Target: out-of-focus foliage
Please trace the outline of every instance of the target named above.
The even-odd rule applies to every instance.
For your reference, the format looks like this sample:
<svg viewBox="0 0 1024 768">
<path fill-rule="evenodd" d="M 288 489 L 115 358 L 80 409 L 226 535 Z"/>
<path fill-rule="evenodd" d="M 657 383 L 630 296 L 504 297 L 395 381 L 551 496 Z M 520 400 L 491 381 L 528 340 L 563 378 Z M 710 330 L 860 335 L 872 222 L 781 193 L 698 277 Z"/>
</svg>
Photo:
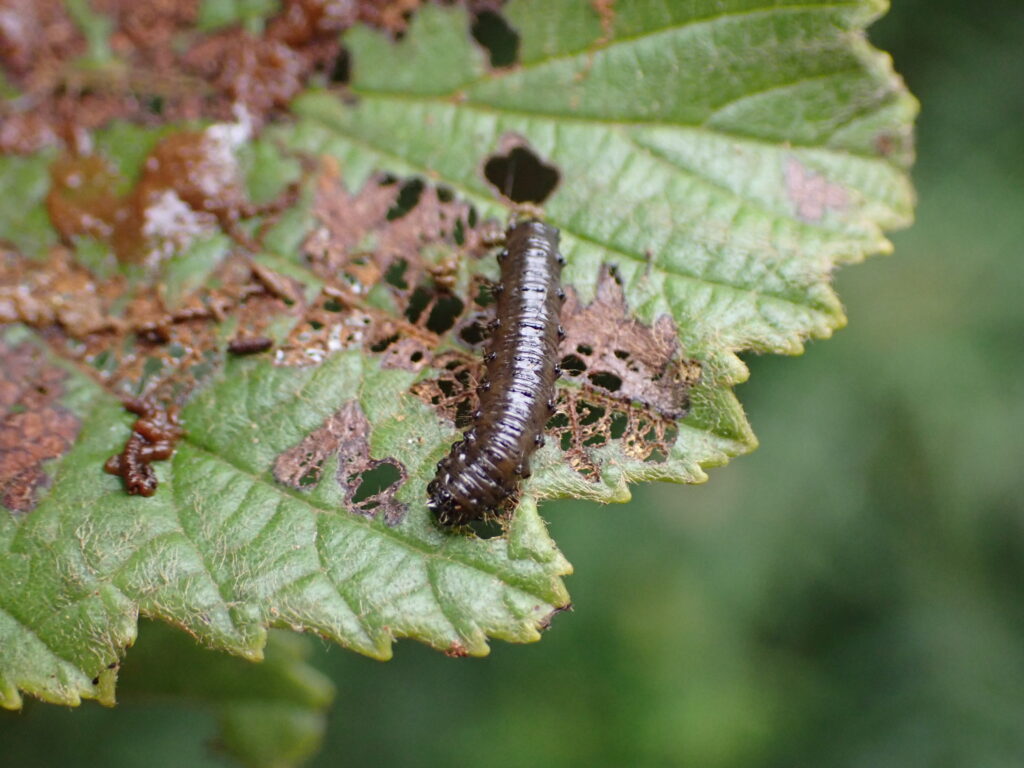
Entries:
<svg viewBox="0 0 1024 768">
<path fill-rule="evenodd" d="M 341 689 L 324 749 L 315 764 L 546 766 L 593 765 L 856 768 L 957 766 L 1015 768 L 1024 763 L 1024 475 L 1019 468 L 1024 417 L 1024 305 L 1021 301 L 1024 192 L 1024 138 L 1018 113 L 1024 101 L 1024 13 L 1015 0 L 989 4 L 985 19 L 953 0 L 902 0 L 871 35 L 890 51 L 924 106 L 920 127 L 919 210 L 916 228 L 893 238 L 897 254 L 841 276 L 840 287 L 852 325 L 827 344 L 812 345 L 802 360 L 752 359 L 753 381 L 741 389 L 763 447 L 699 488 L 645 487 L 628 507 L 545 506 L 544 515 L 579 574 L 570 581 L 578 612 L 554 619 L 559 629 L 535 647 L 505 648 L 483 661 L 450 661 L 411 644 L 386 666 L 334 650 L 320 658 Z M 93 707 L 71 714 L 43 706 L 0 718 L 0 754 L 8 765 L 221 765 L 200 752 L 214 725 L 190 710 L 127 701 L 116 714 Z"/>
</svg>

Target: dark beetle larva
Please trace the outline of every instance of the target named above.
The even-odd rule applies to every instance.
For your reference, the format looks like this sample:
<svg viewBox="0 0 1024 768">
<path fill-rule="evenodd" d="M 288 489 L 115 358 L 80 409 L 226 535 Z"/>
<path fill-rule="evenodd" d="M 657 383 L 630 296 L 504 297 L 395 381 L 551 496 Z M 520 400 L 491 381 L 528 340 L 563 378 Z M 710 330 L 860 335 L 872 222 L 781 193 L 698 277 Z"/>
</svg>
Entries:
<svg viewBox="0 0 1024 768">
<path fill-rule="evenodd" d="M 564 294 L 559 284 L 563 259 L 558 251 L 559 231 L 537 220 L 526 220 L 508 229 L 506 249 L 499 256 L 501 279 L 495 290 L 497 309 L 486 354 L 486 378 L 479 384 L 480 408 L 474 415 L 475 423 L 453 447 L 449 455 L 438 463 L 436 478 L 428 485 L 429 505 L 442 525 L 463 524 L 482 517 L 514 491 L 520 478 L 529 476 L 529 457 L 544 441 L 543 428 L 553 412 L 555 382 L 559 375 L 557 352 L 562 330 L 558 321 Z"/>
</svg>

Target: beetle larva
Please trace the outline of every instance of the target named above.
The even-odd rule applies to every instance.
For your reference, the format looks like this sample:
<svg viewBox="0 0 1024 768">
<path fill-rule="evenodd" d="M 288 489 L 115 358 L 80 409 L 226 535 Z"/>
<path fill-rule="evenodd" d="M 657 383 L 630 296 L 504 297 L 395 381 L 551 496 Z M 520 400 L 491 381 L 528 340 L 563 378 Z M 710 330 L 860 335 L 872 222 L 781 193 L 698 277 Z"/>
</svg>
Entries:
<svg viewBox="0 0 1024 768">
<path fill-rule="evenodd" d="M 555 381 L 561 373 L 557 364 L 558 343 L 564 334 L 558 319 L 565 295 L 559 283 L 564 260 L 558 251 L 559 231 L 533 218 L 511 226 L 507 234 L 506 249 L 499 254 L 501 280 L 494 288 L 497 308 L 485 357 L 486 375 L 479 385 L 480 407 L 474 415 L 475 422 L 438 465 L 436 478 L 428 485 L 429 505 L 442 525 L 466 524 L 492 510 L 516 489 L 520 478 L 529 477 L 529 458 L 544 442 L 543 430 L 554 409 Z"/>
</svg>

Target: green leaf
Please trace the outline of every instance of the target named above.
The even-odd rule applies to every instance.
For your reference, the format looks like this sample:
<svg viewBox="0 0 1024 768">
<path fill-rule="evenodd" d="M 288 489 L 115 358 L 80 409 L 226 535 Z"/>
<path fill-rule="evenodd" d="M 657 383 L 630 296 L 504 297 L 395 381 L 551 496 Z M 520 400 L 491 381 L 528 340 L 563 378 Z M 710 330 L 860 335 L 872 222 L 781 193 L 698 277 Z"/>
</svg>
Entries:
<svg viewBox="0 0 1024 768">
<path fill-rule="evenodd" d="M 196 397 L 183 414 L 190 433 L 169 465 L 157 465 L 162 487 L 153 498 L 125 496 L 119 480 L 99 471 L 105 459 L 120 450 L 130 421 L 115 400 L 76 372 L 64 379 L 65 403 L 83 419 L 78 443 L 61 460 L 46 498 L 20 523 L 0 515 L 0 689 L 5 707 L 19 706 L 18 688 L 51 701 L 73 704 L 82 696 L 113 700 L 106 678 L 92 682 L 134 639 L 136 611 L 182 626 L 206 644 L 255 659 L 261 658 L 268 624 L 309 629 L 366 655 L 388 659 L 394 637 L 412 636 L 455 654 L 484 655 L 488 636 L 519 642 L 535 640 L 546 616 L 569 601 L 559 577 L 569 569 L 541 526 L 526 531 L 515 555 L 506 540 L 453 536 L 437 529 L 422 508 L 395 527 L 345 511 L 341 486 L 330 472 L 313 495 L 287 490 L 272 475 L 274 459 L 319 426 L 341 403 L 354 396 L 375 429 L 372 455 L 399 455 L 418 478 L 400 491 L 402 502 L 415 503 L 421 495 L 438 447 L 421 440 L 435 424 L 435 416 L 419 401 L 404 395 L 413 374 L 384 369 L 355 351 L 332 356 L 320 368 L 295 370 L 246 359 L 230 361 L 213 385 Z M 18 332 L 6 343 L 34 344 Z"/>
<path fill-rule="evenodd" d="M 537 513 L 537 499 L 562 496 L 624 502 L 631 483 L 644 480 L 703 481 L 706 469 L 752 449 L 756 442 L 732 387 L 746 378 L 741 351 L 797 353 L 807 338 L 828 335 L 845 321 L 829 279 L 836 266 L 889 248 L 881 231 L 909 223 L 913 197 L 907 178 L 915 104 L 883 55 L 867 45 L 862 29 L 880 9 L 878 2 L 643 1 L 615 5 L 613 16 L 602 19 L 590 3 L 518 0 L 503 8 L 521 38 L 518 66 L 490 72 L 461 9 L 425 4 L 400 42 L 358 27 L 344 40 L 354 67 L 350 95 L 310 90 L 294 104 L 295 122 L 282 124 L 239 153 L 251 196 L 265 202 L 294 181 L 302 165 L 279 154 L 282 146 L 335 161 L 348 190 L 358 195 L 375 172 L 417 177 L 453 190 L 483 214 L 505 218 L 508 210 L 481 171 L 488 157 L 522 142 L 561 175 L 544 213 L 562 232 L 566 281 L 584 306 L 607 291 L 609 268 L 614 266 L 627 314 L 619 321 L 671 326 L 684 356 L 700 366 L 689 409 L 657 461 L 639 458 L 617 437 L 590 451 L 594 473 L 579 472 L 554 439 L 540 451 L 506 535 L 487 539 L 437 528 L 425 506 L 427 483 L 457 433 L 412 391 L 438 371 L 397 367 L 362 347 L 359 313 L 346 316 L 345 333 L 297 367 L 223 354 L 223 343 L 239 319 L 229 317 L 188 365 L 192 384 L 182 416 L 187 432 L 172 460 L 153 464 L 161 486 L 152 498 L 125 496 L 120 479 L 100 471 L 105 460 L 121 450 L 134 422 L 108 390 L 82 372 L 75 347 L 20 328 L 3 337 L 7 356 L 29 349 L 60 373 L 60 394 L 49 410 L 73 415 L 80 426 L 72 448 L 46 460 L 36 508 L 15 517 L 0 514 L 0 704 L 18 707 L 20 690 L 63 704 L 89 696 L 112 701 L 114 677 L 107 669 L 134 640 L 137 614 L 185 628 L 206 645 L 258 660 L 270 626 L 307 630 L 375 658 L 388 658 L 394 638 L 412 637 L 457 656 L 486 654 L 488 638 L 534 641 L 551 613 L 569 604 L 561 577 L 571 571 Z M 319 179 L 306 178 L 296 199 L 269 227 L 253 262 L 303 283 L 299 298 L 312 299 L 332 277 L 311 272 L 301 247 L 320 225 L 312 199 Z M 226 240 L 218 236 L 183 247 L 151 279 L 168 281 L 170 298 L 181 304 L 196 286 L 212 287 L 217 268 L 231 256 Z M 386 513 L 357 506 L 371 467 L 399 472 Z M 368 287 L 361 310 L 404 321 L 392 293 L 382 281 Z M 230 718 L 226 737 L 241 744 L 260 732 L 267 709 Z M 126 176 L 143 166 L 138 152 L 109 139 L 99 142 Z M 277 340 L 301 331 L 299 315 L 279 307 L 267 331 Z M 358 472 L 331 441 L 355 434 L 366 439 Z M 37 205 L 46 189 L 46 162 L 33 159 L 34 178 L 19 181 Z M 473 274 L 494 276 L 493 260 L 466 260 L 456 270 L 462 288 Z M 142 370 L 155 379 L 169 362 L 154 352 Z M 423 249 L 422 262 L 435 267 L 450 253 Z M 372 253 L 379 232 L 371 232 L 356 247 Z M 46 240 L 20 237 L 20 243 L 45 253 Z M 580 384 L 564 384 L 563 394 L 585 393 Z M 86 360 L 103 373 L 107 360 Z"/>
<path fill-rule="evenodd" d="M 297 100 L 296 146 L 337 157 L 349 184 L 358 186 L 375 169 L 425 176 L 456 189 L 490 215 L 504 216 L 506 210 L 480 172 L 483 156 L 497 152 L 508 137 L 526 137 L 536 153 L 559 169 L 563 181 L 545 204 L 547 220 L 560 228 L 568 264 L 563 277 L 588 301 L 593 298 L 602 263 L 616 265 L 631 308 L 647 323 L 667 313 L 676 321 L 685 353 L 702 362 L 703 376 L 667 466 L 653 467 L 609 454 L 602 466 L 618 465 L 596 486 L 582 481 L 551 451 L 531 486 L 538 494 L 626 500 L 626 481 L 660 478 L 695 483 L 705 478 L 702 467 L 719 464 L 757 444 L 730 388 L 748 376 L 736 353 L 745 350 L 799 353 L 806 337 L 825 337 L 846 322 L 829 280 L 836 265 L 891 249 L 881 230 L 909 225 L 914 197 L 905 169 L 911 160 L 910 126 L 917 107 L 883 54 L 867 45 L 861 28 L 881 9 L 878 3 L 634 2 L 616 8 L 612 33 L 606 36 L 595 10 L 579 4 L 518 0 L 504 8 L 523 38 L 520 67 L 488 73 L 482 54 L 463 33 L 468 21 L 459 11 L 428 6 L 414 19 L 408 36 L 397 44 L 359 28 L 348 34 L 358 108 L 347 107 L 330 93 L 312 92 Z M 423 39 L 444 39 L 440 56 L 424 55 Z"/>
</svg>

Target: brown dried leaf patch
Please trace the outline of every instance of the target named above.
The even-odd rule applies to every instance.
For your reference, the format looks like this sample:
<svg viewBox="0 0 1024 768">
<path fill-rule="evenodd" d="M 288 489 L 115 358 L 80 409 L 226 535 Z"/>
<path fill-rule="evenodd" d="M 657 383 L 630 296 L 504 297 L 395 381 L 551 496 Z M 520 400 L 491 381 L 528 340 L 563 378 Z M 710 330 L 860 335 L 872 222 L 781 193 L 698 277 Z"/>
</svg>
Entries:
<svg viewBox="0 0 1024 768">
<path fill-rule="evenodd" d="M 631 315 L 621 286 L 611 269 L 602 268 L 594 301 L 584 307 L 580 306 L 576 292 L 569 286 L 561 320 L 567 333 L 560 346 L 563 370 L 571 378 L 583 381 L 617 399 L 642 403 L 656 413 L 673 420 L 683 417 L 688 410 L 690 389 L 699 380 L 701 371 L 699 362 L 685 358 L 682 353 L 674 320 L 668 315 L 659 316 L 653 326 L 647 326 Z"/>
<path fill-rule="evenodd" d="M 67 153 L 55 161 L 50 168 L 51 186 L 45 201 L 51 222 L 66 243 L 73 244 L 75 237 L 90 236 L 110 246 L 120 264 L 141 264 L 154 269 L 161 260 L 188 246 L 195 238 L 220 228 L 250 250 L 257 246 L 238 227 L 240 220 L 278 211 L 294 202 L 298 187 L 291 186 L 277 199 L 263 206 L 251 205 L 244 193 L 234 149 L 248 138 L 252 130 L 243 117 L 238 123 L 218 123 L 202 131 L 180 131 L 160 141 L 146 158 L 140 178 L 128 194 L 118 193 L 125 180 L 102 155 Z"/>
<path fill-rule="evenodd" d="M 286 365 L 317 365 L 333 352 L 361 347 L 368 355 L 382 356 L 382 366 L 416 371 L 428 364 L 441 336 L 462 320 L 473 302 L 459 298 L 459 281 L 467 283 L 466 291 L 474 297 L 480 281 L 460 277 L 459 265 L 488 251 L 471 206 L 415 178 L 402 183 L 385 175 L 368 180 L 357 194 L 347 191 L 335 161 L 326 157 L 319 175 L 313 209 L 317 224 L 305 240 L 302 251 L 306 265 L 327 284 L 276 354 L 276 362 Z M 379 294 L 383 287 L 391 306 L 383 307 Z M 377 291 L 378 299 L 371 302 L 370 291 Z"/>
<path fill-rule="evenodd" d="M 0 503 L 13 513 L 25 513 L 36 507 L 39 491 L 49 486 L 49 477 L 44 469 L 45 462 L 61 457 L 74 443 L 81 425 L 79 419 L 59 403 L 67 372 L 49 362 L 39 348 L 29 343 L 22 343 L 12 347 L 0 339 L 0 356 L 4 363 L 0 372 L 0 407 L 4 410 L 0 425 Z"/>
<path fill-rule="evenodd" d="M 278 456 L 273 469 L 275 480 L 298 490 L 308 490 L 318 485 L 322 478 L 324 464 L 332 456 L 338 456 L 337 481 L 345 491 L 345 504 L 348 509 L 367 518 L 380 517 L 387 525 L 397 525 L 405 516 L 408 507 L 394 497 L 407 478 L 406 467 L 393 458 L 373 459 L 370 455 L 369 437 L 371 426 L 356 400 L 347 402 L 319 427 L 294 446 Z M 373 476 L 389 468 L 393 479 L 378 489 L 363 493 L 363 483 L 373 483 Z"/>
<path fill-rule="evenodd" d="M 414 11 L 423 4 L 424 0 L 358 0 L 358 12 L 360 21 L 387 31 L 396 36 L 401 35 L 407 28 L 409 19 Z"/>
<path fill-rule="evenodd" d="M 230 256 L 212 273 L 209 285 L 181 298 L 173 307 L 169 307 L 160 283 L 131 287 L 123 276 L 101 281 L 76 262 L 64 248 L 56 248 L 45 262 L 30 262 L 13 253 L 5 253 L 0 261 L 0 322 L 21 322 L 37 328 L 60 356 L 76 362 L 106 388 L 120 397 L 150 396 L 164 402 L 181 402 L 224 363 L 224 354 L 221 323 L 230 317 L 235 323 L 237 334 L 250 337 L 264 336 L 273 322 L 282 315 L 299 316 L 306 310 L 301 301 L 290 304 L 268 289 L 247 256 Z M 290 280 L 278 275 L 280 281 Z"/>
<path fill-rule="evenodd" d="M 346 189 L 336 159 L 325 158 L 318 180 L 313 212 L 318 224 L 303 244 L 303 253 L 311 269 L 325 280 L 343 275 L 356 293 L 364 293 L 384 277 L 395 294 L 407 301 L 417 286 L 431 285 L 446 291 L 453 289 L 452 276 L 459 260 L 453 256 L 458 253 L 462 258 L 479 257 L 487 250 L 474 225 L 476 214 L 470 205 L 451 194 L 414 178 L 403 182 L 385 175 L 371 177 L 355 195 Z"/>
</svg>

